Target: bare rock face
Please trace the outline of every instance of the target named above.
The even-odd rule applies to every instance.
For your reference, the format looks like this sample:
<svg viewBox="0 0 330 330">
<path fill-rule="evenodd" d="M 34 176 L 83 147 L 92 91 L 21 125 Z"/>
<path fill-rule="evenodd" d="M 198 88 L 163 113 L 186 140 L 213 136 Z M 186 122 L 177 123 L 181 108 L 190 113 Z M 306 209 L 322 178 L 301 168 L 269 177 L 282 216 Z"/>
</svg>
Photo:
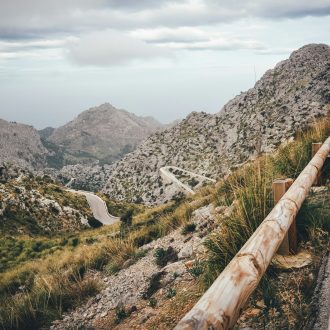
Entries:
<svg viewBox="0 0 330 330">
<path fill-rule="evenodd" d="M 47 162 L 47 157 L 49 154 L 48 150 L 44 147 L 41 141 L 37 130 L 36 130 L 31 126 L 10 122 L 0 119 L 0 164 L 9 163 L 14 164 L 24 169 L 32 170 L 41 168 L 45 166 Z"/>
<path fill-rule="evenodd" d="M 101 190 L 108 178 L 110 165 L 91 165 L 78 164 L 74 165 L 69 165 L 65 166 L 54 176 L 57 180 L 62 182 L 64 184 L 69 184 L 69 186 L 75 189 L 82 190 L 93 191 L 97 192 L 97 191 Z"/>
<path fill-rule="evenodd" d="M 175 166 L 214 178 L 227 173 L 231 166 L 239 165 L 259 153 L 272 151 L 281 143 L 293 137 L 297 131 L 313 123 L 319 117 L 324 116 L 330 111 L 330 46 L 322 44 L 311 44 L 303 47 L 291 54 L 290 58 L 277 64 L 275 68 L 266 72 L 253 88 L 237 96 L 226 104 L 217 115 L 193 112 L 185 119 L 173 127 L 152 135 L 132 153 L 126 155 L 123 159 L 112 165 L 109 178 L 103 190 L 113 198 L 120 199 L 134 200 L 138 198 L 149 204 L 162 203 L 170 198 L 172 186 L 167 186 L 160 176 L 159 169 L 163 166 Z"/>
<path fill-rule="evenodd" d="M 63 126 L 56 129 L 46 138 L 46 142 L 53 144 L 63 152 L 64 164 L 91 163 L 99 160 L 103 164 L 111 163 L 119 159 L 125 154 L 134 150 L 139 143 L 152 133 L 162 128 L 161 124 L 151 117 L 140 117 L 128 112 L 124 110 L 118 110 L 108 103 L 90 109 L 83 112 L 72 121 Z"/>
</svg>

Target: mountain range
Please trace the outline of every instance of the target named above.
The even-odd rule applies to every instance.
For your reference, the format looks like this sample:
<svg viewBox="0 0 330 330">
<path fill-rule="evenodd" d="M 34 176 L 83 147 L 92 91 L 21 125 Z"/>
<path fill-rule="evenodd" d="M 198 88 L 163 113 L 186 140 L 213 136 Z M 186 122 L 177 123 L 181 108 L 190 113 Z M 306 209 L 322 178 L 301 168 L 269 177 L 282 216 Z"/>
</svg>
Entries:
<svg viewBox="0 0 330 330">
<path fill-rule="evenodd" d="M 13 123 L 1 120 L 0 125 L 0 146 L 1 154 L 0 162 L 8 162 L 17 164 L 30 170 L 38 170 L 42 168 L 49 167 L 60 169 L 65 165 L 80 164 L 110 164 L 118 160 L 125 154 L 134 150 L 140 142 L 152 133 L 167 127 L 151 117 L 141 117 L 124 110 L 117 109 L 108 103 L 91 108 L 83 112 L 67 124 L 58 128 L 48 127 L 39 131 L 28 125 Z"/>
<path fill-rule="evenodd" d="M 128 154 L 110 167 L 108 181 L 102 191 L 117 199 L 134 200 L 138 199 L 151 204 L 165 202 L 173 196 L 173 187 L 164 182 L 158 170 L 163 166 L 172 165 L 204 175 L 216 178 L 230 172 L 231 167 L 241 164 L 260 153 L 271 152 L 281 143 L 294 137 L 297 132 L 311 124 L 318 118 L 326 115 L 330 109 L 330 46 L 322 44 L 311 44 L 303 47 L 291 54 L 290 58 L 277 64 L 274 69 L 268 70 L 257 83 L 254 87 L 230 100 L 217 114 L 211 114 L 194 112 L 172 128 L 153 134 L 147 139 L 133 152 Z"/>
<path fill-rule="evenodd" d="M 138 201 L 150 204 L 159 204 L 167 201 L 179 192 L 178 188 L 164 181 L 160 174 L 160 168 L 164 166 L 174 166 L 213 178 L 218 178 L 230 172 L 232 167 L 236 167 L 261 153 L 271 152 L 281 143 L 293 138 L 298 131 L 312 124 L 318 118 L 326 115 L 330 109 L 330 46 L 323 44 L 311 44 L 294 51 L 288 59 L 279 63 L 272 69 L 266 72 L 254 87 L 230 100 L 218 113 L 192 112 L 183 120 L 170 125 L 161 124 L 151 117 L 139 117 L 124 110 L 118 110 L 108 103 L 86 110 L 64 126 L 55 129 L 50 127 L 38 132 L 33 127 L 21 124 L 0 121 L 0 162 L 11 162 L 23 167 L 49 174 L 65 183 L 75 177 L 74 187 L 103 192 L 116 200 Z"/>
</svg>

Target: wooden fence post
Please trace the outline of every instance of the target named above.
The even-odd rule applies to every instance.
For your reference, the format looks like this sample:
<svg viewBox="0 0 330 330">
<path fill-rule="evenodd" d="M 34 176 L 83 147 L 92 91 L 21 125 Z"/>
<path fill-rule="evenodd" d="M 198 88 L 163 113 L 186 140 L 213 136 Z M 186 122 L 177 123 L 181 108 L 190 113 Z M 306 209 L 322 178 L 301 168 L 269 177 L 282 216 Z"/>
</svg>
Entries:
<svg viewBox="0 0 330 330">
<path fill-rule="evenodd" d="M 295 220 L 294 220 L 291 225 L 289 229 L 287 234 L 285 235 L 284 239 L 277 252 L 282 255 L 289 255 L 291 251 L 291 253 L 296 254 L 297 252 L 297 233 Z M 278 179 L 274 181 L 272 185 L 274 204 L 277 204 L 278 202 L 289 188 L 290 188 L 291 184 L 292 186 L 293 180 L 288 178 L 286 179 Z"/>
<path fill-rule="evenodd" d="M 286 233 L 294 221 L 296 215 L 303 203 L 310 190 L 319 170 L 321 170 L 330 152 L 330 138 L 329 136 L 318 152 L 296 179 L 290 188 L 281 199 L 235 256 L 229 263 L 210 287 L 195 305 L 181 320 L 174 329 L 177 330 L 204 330 L 208 329 L 221 330 L 225 330 L 234 328 L 236 322 L 243 308 L 251 295 L 256 288 L 266 270 L 278 249 Z"/>
<path fill-rule="evenodd" d="M 321 147 L 322 146 L 322 142 L 318 142 L 320 143 L 312 143 L 312 150 L 311 157 L 312 159 Z M 316 179 L 313 184 L 314 186 L 318 186 L 321 185 L 321 171 L 319 171 Z"/>
</svg>

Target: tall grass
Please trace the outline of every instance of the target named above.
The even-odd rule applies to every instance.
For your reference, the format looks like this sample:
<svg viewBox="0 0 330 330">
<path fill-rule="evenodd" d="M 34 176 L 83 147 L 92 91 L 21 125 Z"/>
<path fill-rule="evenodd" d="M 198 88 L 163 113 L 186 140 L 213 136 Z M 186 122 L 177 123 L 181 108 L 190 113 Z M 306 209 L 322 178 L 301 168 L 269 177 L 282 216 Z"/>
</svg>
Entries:
<svg viewBox="0 0 330 330">
<path fill-rule="evenodd" d="M 80 240 L 92 237 L 95 242 L 91 245 L 66 246 L 43 259 L 26 262 L 0 275 L 0 326 L 4 329 L 27 329 L 44 327 L 57 318 L 66 310 L 80 303 L 89 296 L 102 288 L 92 277 L 88 276 L 89 270 L 103 270 L 111 267 L 118 270 L 126 259 L 136 258 L 140 246 L 165 235 L 174 229 L 189 222 L 193 210 L 212 201 L 219 205 L 233 205 L 233 213 L 223 221 L 218 232 L 213 233 L 207 241 L 209 257 L 205 279 L 209 285 L 238 251 L 265 217 L 273 206 L 271 194 L 271 182 L 277 177 L 290 177 L 295 178 L 310 160 L 310 143 L 324 140 L 330 133 L 329 118 L 321 122 L 308 131 L 299 133 L 295 142 L 284 145 L 274 156 L 264 156 L 233 173 L 215 188 L 205 187 L 193 197 L 188 198 L 180 203 L 170 203 L 154 209 L 149 209 L 133 218 L 133 225 L 122 238 L 116 234 L 117 227 L 96 229 L 79 234 Z M 311 218 L 309 228 L 316 224 Z"/>
<path fill-rule="evenodd" d="M 92 237 L 95 243 L 91 245 L 80 244 L 76 247 L 67 246 L 44 258 L 24 263 L 1 274 L 0 287 L 0 328 L 7 329 L 37 329 L 48 325 L 53 320 L 60 317 L 63 312 L 79 304 L 90 295 L 93 295 L 102 288 L 97 281 L 87 274 L 89 270 L 104 270 L 112 272 L 119 270 L 124 262 L 128 259 L 136 259 L 139 255 L 138 248 L 144 244 L 165 235 L 174 229 L 189 221 L 193 209 L 198 207 L 201 203 L 197 203 L 194 207 L 187 203 L 176 204 L 172 203 L 167 205 L 148 210 L 134 218 L 132 226 L 125 236 L 117 235 L 112 228 L 103 228 L 82 232 L 80 240 Z"/>
<path fill-rule="evenodd" d="M 261 156 L 253 162 L 237 170 L 219 184 L 213 195 L 214 204 L 232 206 L 233 211 L 230 217 L 223 219 L 219 230 L 213 233 L 206 242 L 209 258 L 204 278 L 207 286 L 211 284 L 249 238 L 264 219 L 273 207 L 271 184 L 275 178 L 296 178 L 309 162 L 311 157 L 311 143 L 323 141 L 330 135 L 330 121 L 328 117 L 316 123 L 312 128 L 298 133 L 295 140 L 279 148 L 275 154 Z M 301 220 L 302 216 L 298 217 L 298 229 L 304 230 L 305 234 L 313 228 L 320 225 L 320 217 L 313 216 L 310 208 L 305 204 L 301 213 L 307 221 Z M 326 228 L 324 220 L 321 225 Z"/>
</svg>

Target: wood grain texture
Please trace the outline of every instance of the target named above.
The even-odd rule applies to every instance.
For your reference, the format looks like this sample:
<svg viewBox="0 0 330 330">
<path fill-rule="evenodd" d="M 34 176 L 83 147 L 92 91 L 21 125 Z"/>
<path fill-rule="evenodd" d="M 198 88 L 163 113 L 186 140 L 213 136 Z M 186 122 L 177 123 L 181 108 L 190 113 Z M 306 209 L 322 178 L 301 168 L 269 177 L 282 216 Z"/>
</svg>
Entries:
<svg viewBox="0 0 330 330">
<path fill-rule="evenodd" d="M 280 246 L 277 252 L 278 253 L 282 255 L 289 255 L 291 250 L 292 253 L 296 253 L 297 246 L 296 231 L 296 225 L 295 220 L 294 220 L 291 225 Z M 293 184 L 294 180 L 290 178 L 286 178 L 288 179 L 278 179 L 273 181 L 272 188 L 274 203 L 275 206 L 281 198 L 282 198 L 285 193 L 290 187 Z"/>
<path fill-rule="evenodd" d="M 322 144 L 323 143 L 312 143 L 312 148 L 311 157 L 313 158 L 320 148 L 321 148 Z M 317 186 L 321 184 L 321 171 L 319 171 L 317 177 L 312 185 Z"/>
<path fill-rule="evenodd" d="M 179 330 L 204 329 L 227 329 L 234 326 L 246 302 L 257 286 L 261 278 L 279 247 L 296 216 L 312 185 L 323 165 L 330 151 L 330 136 L 315 155 L 292 185 L 237 254 L 193 308 L 178 324 L 174 329 Z"/>
</svg>

